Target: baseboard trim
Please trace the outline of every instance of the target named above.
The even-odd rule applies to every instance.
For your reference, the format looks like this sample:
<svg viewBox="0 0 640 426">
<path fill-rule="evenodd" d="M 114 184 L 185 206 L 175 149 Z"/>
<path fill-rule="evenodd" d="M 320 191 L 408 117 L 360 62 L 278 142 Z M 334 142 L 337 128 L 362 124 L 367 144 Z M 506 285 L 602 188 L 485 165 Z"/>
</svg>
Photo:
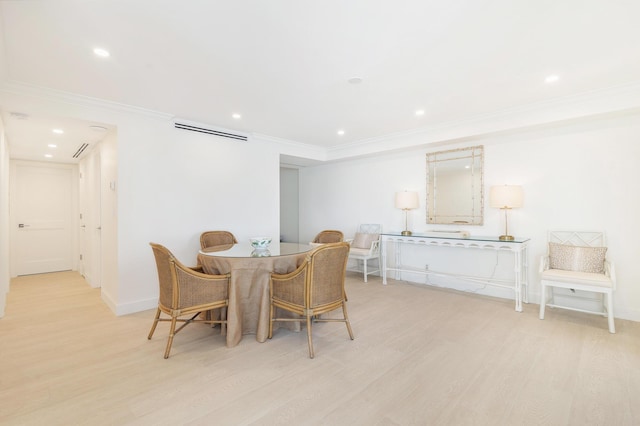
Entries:
<svg viewBox="0 0 640 426">
<path fill-rule="evenodd" d="M 481 285 L 466 284 L 462 281 L 458 282 L 449 282 L 445 284 L 439 283 L 432 283 L 428 282 L 420 281 L 414 277 L 403 276 L 404 280 L 415 284 L 428 285 L 435 287 L 443 288 L 468 293 L 474 293 L 487 296 L 500 298 L 514 300 L 514 294 L 513 290 Z M 615 292 L 614 295 L 614 318 L 640 322 L 640 311 L 636 310 L 622 309 L 615 306 Z M 540 293 L 529 288 L 528 303 L 523 303 L 523 310 L 533 309 L 537 312 L 539 310 L 540 298 Z M 406 278 L 414 278 L 413 280 Z"/>
<path fill-rule="evenodd" d="M 101 298 L 114 313 L 118 316 L 126 315 L 138 312 L 157 308 L 158 304 L 158 299 L 154 298 L 146 299 L 134 302 L 119 304 L 115 303 L 104 291 L 104 289 L 101 293 Z"/>
</svg>

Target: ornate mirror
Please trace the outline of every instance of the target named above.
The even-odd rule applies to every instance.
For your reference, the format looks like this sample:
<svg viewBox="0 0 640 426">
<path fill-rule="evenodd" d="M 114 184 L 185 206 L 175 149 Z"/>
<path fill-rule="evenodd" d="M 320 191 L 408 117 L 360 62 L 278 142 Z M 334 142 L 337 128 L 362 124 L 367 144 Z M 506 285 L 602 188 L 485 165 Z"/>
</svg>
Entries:
<svg viewBox="0 0 640 426">
<path fill-rule="evenodd" d="M 436 224 L 483 225 L 483 146 L 472 147 L 431 153 L 426 154 L 427 170 L 427 224 Z"/>
</svg>

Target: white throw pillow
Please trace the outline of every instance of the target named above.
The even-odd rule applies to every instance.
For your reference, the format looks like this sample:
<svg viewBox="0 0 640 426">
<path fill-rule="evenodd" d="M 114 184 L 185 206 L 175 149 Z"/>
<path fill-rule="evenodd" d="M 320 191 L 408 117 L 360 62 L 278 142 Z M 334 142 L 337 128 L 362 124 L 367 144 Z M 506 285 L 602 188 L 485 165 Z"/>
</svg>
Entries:
<svg viewBox="0 0 640 426">
<path fill-rule="evenodd" d="M 379 234 L 363 233 L 356 233 L 356 234 L 351 245 L 352 247 L 359 248 L 369 249 L 373 241 L 379 240 Z"/>
<path fill-rule="evenodd" d="M 568 245 L 549 242 L 549 248 L 550 268 L 571 271 L 595 273 L 604 273 L 604 263 L 607 247 L 591 247 Z"/>
</svg>

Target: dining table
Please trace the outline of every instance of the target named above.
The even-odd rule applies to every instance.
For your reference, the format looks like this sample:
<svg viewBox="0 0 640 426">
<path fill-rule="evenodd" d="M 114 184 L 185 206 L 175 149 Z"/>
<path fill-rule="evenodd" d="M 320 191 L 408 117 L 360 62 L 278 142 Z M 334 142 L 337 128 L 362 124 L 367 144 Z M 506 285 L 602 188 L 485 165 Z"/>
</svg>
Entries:
<svg viewBox="0 0 640 426">
<path fill-rule="evenodd" d="M 292 272 L 304 262 L 307 255 L 314 247 L 307 244 L 276 242 L 271 244 L 265 249 L 256 249 L 249 243 L 240 243 L 209 247 L 200 250 L 198 256 L 199 263 L 206 274 L 230 274 L 229 293 L 229 302 L 226 314 L 226 336 L 226 347 L 233 347 L 239 344 L 244 334 L 255 334 L 257 342 L 264 342 L 268 339 L 270 305 L 269 286 L 271 272 L 282 274 Z M 300 323 L 296 322 L 275 323 L 274 326 L 287 327 L 296 331 L 300 331 Z"/>
</svg>

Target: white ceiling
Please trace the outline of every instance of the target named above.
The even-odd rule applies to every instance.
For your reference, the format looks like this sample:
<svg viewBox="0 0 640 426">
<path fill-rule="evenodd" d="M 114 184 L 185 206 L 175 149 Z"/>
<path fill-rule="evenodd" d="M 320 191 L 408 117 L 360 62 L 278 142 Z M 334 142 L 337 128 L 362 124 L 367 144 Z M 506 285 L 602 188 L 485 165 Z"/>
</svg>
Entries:
<svg viewBox="0 0 640 426">
<path fill-rule="evenodd" d="M 445 123 L 455 122 L 553 99 L 640 82 L 640 0 L 405 0 L 393 1 L 371 0 L 252 0 L 221 1 L 205 0 L 61 0 L 55 1 L 0 1 L 3 44 L 2 73 L 4 81 L 37 86 L 167 113 L 191 121 L 330 148 Z M 50 128 L 56 113 L 36 115 L 20 123 L 9 115 L 13 106 L 0 102 L 13 158 L 19 141 L 27 140 L 36 145 L 51 139 Z M 91 51 L 97 46 L 110 50 L 110 58 L 97 58 Z M 72 151 L 83 138 L 98 138 L 94 131 L 70 144 Z M 548 84 L 543 81 L 551 73 L 560 77 L 556 83 Z M 360 84 L 347 83 L 351 77 L 363 78 Z M 77 122 L 85 134 L 90 123 Z M 29 129 L 43 132 L 28 137 Z M 419 108 L 426 112 L 421 117 L 414 114 Z M 231 117 L 234 112 L 243 115 L 239 120 Z"/>
</svg>

